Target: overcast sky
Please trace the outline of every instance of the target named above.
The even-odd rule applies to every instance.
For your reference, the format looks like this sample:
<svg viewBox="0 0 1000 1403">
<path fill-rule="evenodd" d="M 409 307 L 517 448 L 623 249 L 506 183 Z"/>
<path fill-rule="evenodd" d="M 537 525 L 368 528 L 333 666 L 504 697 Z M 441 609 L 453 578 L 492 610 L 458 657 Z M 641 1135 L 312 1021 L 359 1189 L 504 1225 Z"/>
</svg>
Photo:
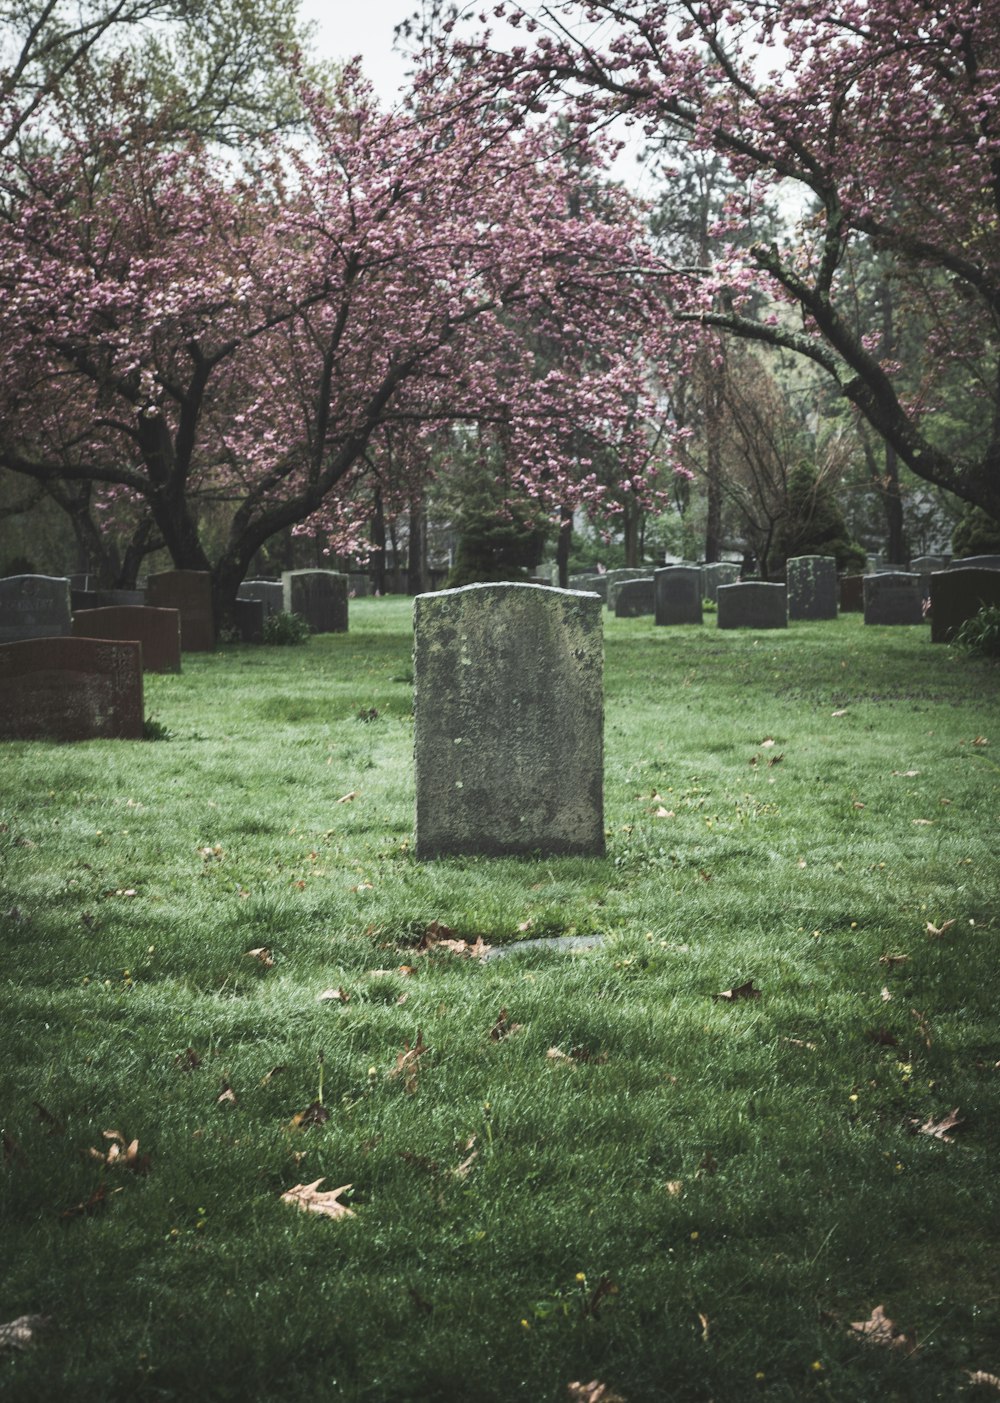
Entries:
<svg viewBox="0 0 1000 1403">
<path fill-rule="evenodd" d="M 383 103 L 393 105 L 399 87 L 404 81 L 406 62 L 393 48 L 394 27 L 418 10 L 417 0 L 301 0 L 300 11 L 304 19 L 314 22 L 317 30 L 317 45 L 321 56 L 336 59 L 346 59 L 360 53 L 364 61 L 364 70 Z"/>
</svg>

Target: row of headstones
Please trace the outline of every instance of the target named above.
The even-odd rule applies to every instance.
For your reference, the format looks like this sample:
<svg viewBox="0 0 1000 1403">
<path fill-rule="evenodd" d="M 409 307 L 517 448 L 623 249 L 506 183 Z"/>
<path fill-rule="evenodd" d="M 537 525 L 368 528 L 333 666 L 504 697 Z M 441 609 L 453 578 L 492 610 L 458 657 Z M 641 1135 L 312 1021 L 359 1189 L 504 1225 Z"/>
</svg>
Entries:
<svg viewBox="0 0 1000 1403">
<path fill-rule="evenodd" d="M 598 594 L 501 583 L 419 596 L 415 603 L 415 675 L 417 686 L 418 853 L 474 851 L 602 851 L 602 601 Z M 139 738 L 143 728 L 141 643 L 89 638 L 43 637 L 0 646 L 0 737 L 9 739 L 121 737 Z M 948 612 L 1000 601 L 1000 568 L 936 572 L 932 578 L 937 638 L 945 635 Z M 737 612 L 728 626 L 781 627 L 787 622 L 786 586 L 752 583 L 719 587 L 720 614 L 733 599 Z M 866 577 L 866 597 L 892 598 L 894 575 Z M 914 576 L 907 576 L 906 597 L 912 604 Z M 755 602 L 752 620 L 741 601 Z M 66 698 L 71 692 L 74 705 L 67 716 Z"/>
<path fill-rule="evenodd" d="M 205 572 L 173 571 L 151 576 L 144 591 L 73 592 L 68 578 L 17 576 L 0 579 L 0 740 L 54 739 L 63 741 L 142 738 L 144 727 L 143 672 L 180 672 L 182 652 L 208 651 L 215 645 L 209 574 Z M 239 608 L 254 611 L 250 641 L 261 641 L 265 614 L 283 609 L 303 615 L 314 632 L 344 632 L 348 626 L 348 580 L 336 571 L 287 572 L 281 582 L 247 582 Z"/>
</svg>

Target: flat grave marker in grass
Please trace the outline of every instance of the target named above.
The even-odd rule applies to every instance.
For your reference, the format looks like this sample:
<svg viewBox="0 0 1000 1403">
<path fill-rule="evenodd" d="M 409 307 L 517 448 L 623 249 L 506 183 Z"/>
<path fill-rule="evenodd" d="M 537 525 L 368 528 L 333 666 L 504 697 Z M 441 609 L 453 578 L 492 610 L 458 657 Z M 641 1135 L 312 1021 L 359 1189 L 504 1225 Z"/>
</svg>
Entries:
<svg viewBox="0 0 1000 1403">
<path fill-rule="evenodd" d="M 58 637 L 0 645 L 0 740 L 41 740 L 74 741 L 98 739 L 142 739 L 144 718 L 141 644 L 135 641 L 113 642 L 82 638 Z"/>
<path fill-rule="evenodd" d="M 415 602 L 415 664 L 416 855 L 420 858 L 462 854 L 603 854 L 603 640 L 599 596 L 515 583 L 479 585 L 418 596 Z"/>
</svg>

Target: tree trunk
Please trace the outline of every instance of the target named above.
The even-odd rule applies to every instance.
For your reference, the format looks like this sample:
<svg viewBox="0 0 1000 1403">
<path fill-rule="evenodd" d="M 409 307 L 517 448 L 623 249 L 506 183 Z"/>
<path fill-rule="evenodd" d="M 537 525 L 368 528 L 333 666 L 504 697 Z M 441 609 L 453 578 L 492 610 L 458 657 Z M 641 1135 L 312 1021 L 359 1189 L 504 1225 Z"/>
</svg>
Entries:
<svg viewBox="0 0 1000 1403">
<path fill-rule="evenodd" d="M 425 592 L 428 586 L 427 571 L 427 554 L 426 519 L 422 504 L 413 504 L 411 508 L 409 522 L 408 571 L 407 593 L 412 596 Z"/>
<path fill-rule="evenodd" d="M 377 489 L 375 495 L 374 512 L 371 524 L 372 551 L 370 556 L 369 571 L 374 593 L 384 595 L 386 591 L 386 526 L 381 489 Z"/>
</svg>

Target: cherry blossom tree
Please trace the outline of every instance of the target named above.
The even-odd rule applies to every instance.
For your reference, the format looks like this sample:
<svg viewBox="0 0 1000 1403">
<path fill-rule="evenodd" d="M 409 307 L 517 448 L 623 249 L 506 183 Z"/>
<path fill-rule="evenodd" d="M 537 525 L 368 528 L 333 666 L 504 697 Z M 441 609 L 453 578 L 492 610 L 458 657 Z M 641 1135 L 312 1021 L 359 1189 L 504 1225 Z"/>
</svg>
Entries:
<svg viewBox="0 0 1000 1403">
<path fill-rule="evenodd" d="M 1000 8 L 975 0 L 745 0 L 739 5 L 713 0 L 559 0 L 531 7 L 500 0 L 472 37 L 448 17 L 449 41 L 436 74 L 456 64 L 479 79 L 480 101 L 516 103 L 525 120 L 557 102 L 581 135 L 623 118 L 651 140 L 669 136 L 723 157 L 740 186 L 716 232 L 730 237 L 711 266 L 689 265 L 669 287 L 676 317 L 793 351 L 817 364 L 914 474 L 1000 516 Z M 851 254 L 865 243 L 877 252 L 927 326 L 917 364 L 902 368 L 887 356 L 881 321 L 858 325 L 846 271 Z M 739 235 L 768 195 L 776 193 L 798 212 L 791 233 L 739 247 Z M 961 382 L 969 432 L 957 447 L 936 432 L 935 411 Z"/>
<path fill-rule="evenodd" d="M 358 540 L 357 488 L 390 431 L 419 439 L 449 423 L 501 428 L 521 482 L 540 502 L 572 506 L 598 499 L 605 489 L 568 450 L 580 429 L 617 447 L 627 474 L 634 404 L 644 392 L 642 334 L 660 315 L 637 218 L 622 196 L 613 221 L 571 208 L 557 132 L 543 126 L 513 129 L 502 107 L 463 114 L 452 91 L 408 112 L 381 113 L 357 73 L 350 72 L 333 101 L 312 93 L 308 139 L 258 145 L 239 168 L 195 138 L 169 144 L 122 137 L 123 121 L 65 130 L 47 154 L 23 157 L 7 179 L 11 211 L 0 232 L 0 467 L 69 491 L 84 483 L 108 524 L 149 518 L 177 567 L 211 570 L 217 610 L 223 618 L 256 550 L 279 530 L 315 525 L 346 546 Z M 535 353 L 538 340 L 564 347 L 557 362 Z M 383 504 L 395 484 L 379 483 Z"/>
</svg>

